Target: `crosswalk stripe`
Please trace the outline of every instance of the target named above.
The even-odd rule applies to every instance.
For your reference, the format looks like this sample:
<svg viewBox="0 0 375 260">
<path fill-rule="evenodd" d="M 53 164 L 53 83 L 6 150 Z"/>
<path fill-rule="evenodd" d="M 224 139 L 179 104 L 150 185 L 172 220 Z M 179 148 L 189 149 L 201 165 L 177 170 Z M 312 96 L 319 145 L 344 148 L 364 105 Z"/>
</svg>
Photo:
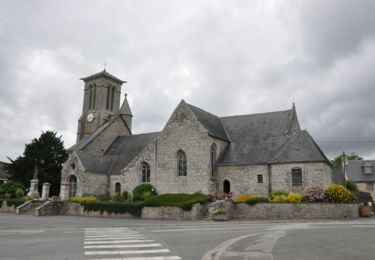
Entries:
<svg viewBox="0 0 375 260">
<path fill-rule="evenodd" d="M 161 253 L 168 253 L 171 251 L 168 249 L 152 249 L 148 250 L 135 250 L 109 251 L 85 251 L 84 255 L 114 255 L 131 254 L 142 254 Z"/>
<path fill-rule="evenodd" d="M 117 245 L 94 245 L 84 246 L 85 249 L 102 248 L 137 248 L 154 247 L 161 247 L 161 244 L 156 243 L 153 243 L 149 244 L 135 244 Z"/>
<path fill-rule="evenodd" d="M 178 256 L 157 256 L 155 257 L 136 257 L 114 258 L 108 258 L 92 259 L 88 259 L 91 260 L 179 260 L 182 258 Z"/>
<path fill-rule="evenodd" d="M 139 240 L 120 240 L 104 241 L 92 241 L 84 242 L 85 246 L 87 244 L 109 244 L 126 243 L 136 243 L 149 242 L 153 242 L 156 240 L 143 240 L 137 239 Z"/>
<path fill-rule="evenodd" d="M 85 238 L 85 241 L 93 241 L 110 240 L 116 240 L 125 239 L 123 240 L 128 239 L 141 239 L 145 237 L 142 235 L 138 236 L 132 236 L 128 237 L 130 236 L 113 237 L 94 238 Z"/>
</svg>

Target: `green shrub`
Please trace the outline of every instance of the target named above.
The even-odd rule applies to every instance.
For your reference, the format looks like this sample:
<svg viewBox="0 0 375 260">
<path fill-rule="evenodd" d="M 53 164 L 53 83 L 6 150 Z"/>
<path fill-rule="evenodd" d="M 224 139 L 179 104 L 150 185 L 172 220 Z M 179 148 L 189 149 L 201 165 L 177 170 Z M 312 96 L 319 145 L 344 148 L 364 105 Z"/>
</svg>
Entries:
<svg viewBox="0 0 375 260">
<path fill-rule="evenodd" d="M 105 202 L 91 202 L 89 203 L 82 203 L 83 207 L 84 207 L 84 211 L 90 212 L 93 211 L 98 211 L 101 213 L 105 212 L 110 213 L 121 214 L 128 213 L 136 217 L 140 217 L 142 213 L 143 204 L 127 203 Z"/>
<path fill-rule="evenodd" d="M 252 197 L 245 202 L 249 205 L 254 205 L 258 203 L 265 203 L 269 202 L 268 198 L 258 197 Z"/>
<path fill-rule="evenodd" d="M 326 188 L 325 193 L 325 197 L 328 202 L 337 203 L 341 203 L 350 202 L 350 200 L 352 197 L 351 192 L 342 185 L 336 184 L 332 184 Z"/>
<path fill-rule="evenodd" d="M 162 194 L 151 198 L 147 200 L 144 204 L 146 206 L 155 207 L 160 206 L 164 206 L 179 207 L 185 210 L 191 210 L 191 209 L 194 204 L 207 202 L 209 201 L 209 197 L 207 195 L 199 193 L 192 194 L 188 194 L 178 193 L 176 194 Z"/>
<path fill-rule="evenodd" d="M 276 190 L 272 192 L 269 197 L 270 200 L 274 200 L 272 199 L 276 196 L 286 195 L 284 196 L 289 195 L 287 194 L 289 193 L 284 190 Z"/>
<path fill-rule="evenodd" d="M 145 193 L 150 192 L 150 195 L 148 196 L 153 196 L 157 195 L 156 193 L 156 189 L 149 183 L 143 183 L 134 188 L 133 193 L 133 201 L 143 201 L 145 200 L 144 195 Z"/>
<path fill-rule="evenodd" d="M 300 203 L 302 201 L 303 195 L 298 193 L 290 193 L 292 194 L 284 195 L 280 195 L 274 196 L 272 200 L 270 200 L 271 202 L 278 203 Z"/>
<path fill-rule="evenodd" d="M 18 188 L 15 193 L 16 198 L 20 198 L 24 196 L 24 190 L 19 188 Z"/>
<path fill-rule="evenodd" d="M 7 206 L 9 207 L 13 206 L 17 207 L 24 203 L 26 201 L 23 199 L 18 198 L 16 199 L 12 199 L 6 200 Z"/>
<path fill-rule="evenodd" d="M 125 197 L 118 193 L 116 193 L 112 195 L 111 200 L 113 202 L 124 202 L 126 201 Z"/>
<path fill-rule="evenodd" d="M 345 183 L 345 187 L 349 190 L 355 192 L 359 191 L 358 190 L 358 187 L 356 183 L 357 182 L 355 182 L 351 180 L 347 180 Z"/>
<path fill-rule="evenodd" d="M 79 203 L 87 203 L 96 202 L 96 197 L 92 196 L 87 196 L 79 197 L 81 196 L 77 196 L 75 197 L 74 197 L 70 199 L 69 200 L 69 201 Z"/>
<path fill-rule="evenodd" d="M 16 198 L 16 192 L 19 188 L 20 189 L 24 192 L 25 190 L 24 185 L 19 182 L 18 182 L 10 180 L 8 182 L 1 185 L 0 188 L 0 197 L 5 197 Z M 5 195 L 8 194 L 10 195 Z"/>
</svg>

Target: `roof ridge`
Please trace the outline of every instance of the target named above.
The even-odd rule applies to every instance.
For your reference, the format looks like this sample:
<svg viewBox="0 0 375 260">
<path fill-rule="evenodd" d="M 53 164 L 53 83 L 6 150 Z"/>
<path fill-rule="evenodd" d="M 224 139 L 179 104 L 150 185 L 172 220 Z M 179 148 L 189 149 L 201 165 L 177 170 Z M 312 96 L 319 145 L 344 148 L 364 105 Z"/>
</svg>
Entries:
<svg viewBox="0 0 375 260">
<path fill-rule="evenodd" d="M 201 110 L 201 111 L 209 114 L 218 118 L 219 120 L 220 117 L 214 114 L 203 109 L 196 106 L 189 104 L 191 103 L 185 103 L 188 105 L 196 109 Z"/>
<path fill-rule="evenodd" d="M 218 117 L 221 119 L 232 118 L 236 117 L 251 116 L 262 115 L 269 114 L 273 114 L 285 112 L 289 112 L 293 109 L 289 109 L 287 110 L 283 110 L 270 112 L 266 112 L 250 114 L 246 114 L 236 115 L 228 116 Z"/>
</svg>

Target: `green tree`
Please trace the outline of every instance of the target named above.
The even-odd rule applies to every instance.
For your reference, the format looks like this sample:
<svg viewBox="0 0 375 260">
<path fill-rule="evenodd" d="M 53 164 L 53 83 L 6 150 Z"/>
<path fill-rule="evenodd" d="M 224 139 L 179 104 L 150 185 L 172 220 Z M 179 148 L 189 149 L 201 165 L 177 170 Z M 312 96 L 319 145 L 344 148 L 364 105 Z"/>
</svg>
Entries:
<svg viewBox="0 0 375 260">
<path fill-rule="evenodd" d="M 333 169 L 337 169 L 341 167 L 342 163 L 342 154 L 334 158 L 334 160 L 331 160 L 332 167 Z M 362 160 L 363 158 L 358 155 L 354 153 L 350 153 L 352 154 L 346 155 L 348 160 Z"/>
<path fill-rule="evenodd" d="M 50 131 L 46 131 L 41 134 L 39 138 L 33 139 L 31 143 L 25 145 L 25 149 L 23 155 L 14 160 L 7 158 L 12 162 L 6 166 L 6 167 L 11 179 L 20 182 L 26 187 L 30 187 L 30 181 L 33 177 L 35 164 L 36 163 L 38 170 L 39 188 L 41 192 L 42 183 L 48 182 L 51 184 L 50 191 L 50 195 L 58 195 L 60 190 L 60 186 L 62 163 L 65 162 L 68 156 L 67 152 L 64 147 L 61 137 L 56 137 L 56 132 Z"/>
</svg>

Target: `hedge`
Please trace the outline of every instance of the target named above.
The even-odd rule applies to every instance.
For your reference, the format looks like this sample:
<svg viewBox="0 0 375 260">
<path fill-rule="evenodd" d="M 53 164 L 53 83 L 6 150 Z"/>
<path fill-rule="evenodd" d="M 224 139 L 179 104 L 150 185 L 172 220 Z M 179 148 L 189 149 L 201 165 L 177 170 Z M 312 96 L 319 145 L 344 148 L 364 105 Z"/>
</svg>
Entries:
<svg viewBox="0 0 375 260">
<path fill-rule="evenodd" d="M 207 202 L 209 201 L 209 197 L 207 195 L 199 193 L 191 194 L 178 193 L 176 194 L 163 194 L 153 197 L 152 197 L 146 201 L 145 200 L 144 206 L 154 207 L 163 206 L 179 207 L 185 210 L 191 210 L 192 206 L 195 204 Z"/>
<path fill-rule="evenodd" d="M 85 203 L 81 203 L 81 205 L 83 205 L 85 211 L 89 212 L 94 211 L 100 211 L 101 215 L 104 212 L 110 213 L 121 214 L 128 213 L 136 217 L 140 217 L 142 212 L 143 205 L 141 204 L 115 203 L 117 202 L 89 202 Z"/>
<path fill-rule="evenodd" d="M 0 209 L 2 206 L 3 201 L 6 201 L 8 207 L 14 206 L 17 207 L 24 203 L 26 201 L 23 199 L 0 199 Z"/>
</svg>

